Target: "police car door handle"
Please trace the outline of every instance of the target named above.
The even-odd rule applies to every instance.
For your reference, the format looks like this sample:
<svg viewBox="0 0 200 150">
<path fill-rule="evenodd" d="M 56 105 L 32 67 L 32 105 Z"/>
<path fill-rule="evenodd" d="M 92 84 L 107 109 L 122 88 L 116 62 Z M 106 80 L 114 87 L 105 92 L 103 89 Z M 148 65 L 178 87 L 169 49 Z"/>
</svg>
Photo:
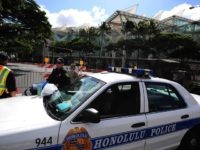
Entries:
<svg viewBox="0 0 200 150">
<path fill-rule="evenodd" d="M 185 119 L 190 117 L 188 116 L 190 115 L 186 114 L 182 116 L 181 115 L 181 119 Z"/>
<path fill-rule="evenodd" d="M 136 128 L 140 127 L 145 126 L 145 122 L 141 122 L 134 124 L 130 127 L 135 128 Z"/>
</svg>

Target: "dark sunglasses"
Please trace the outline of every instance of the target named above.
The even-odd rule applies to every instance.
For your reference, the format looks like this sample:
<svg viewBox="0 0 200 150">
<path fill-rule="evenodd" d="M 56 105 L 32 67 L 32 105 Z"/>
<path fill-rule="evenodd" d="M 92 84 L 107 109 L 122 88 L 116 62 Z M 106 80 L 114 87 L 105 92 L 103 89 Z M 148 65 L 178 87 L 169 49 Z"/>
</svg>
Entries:
<svg viewBox="0 0 200 150">
<path fill-rule="evenodd" d="M 64 64 L 61 62 L 57 62 L 57 64 Z"/>
</svg>

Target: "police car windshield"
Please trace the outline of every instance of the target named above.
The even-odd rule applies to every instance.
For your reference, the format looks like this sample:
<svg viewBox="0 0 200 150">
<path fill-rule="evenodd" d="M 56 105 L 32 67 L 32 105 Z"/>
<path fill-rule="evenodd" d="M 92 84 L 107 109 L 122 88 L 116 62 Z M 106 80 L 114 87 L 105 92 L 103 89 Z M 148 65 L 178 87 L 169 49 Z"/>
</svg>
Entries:
<svg viewBox="0 0 200 150">
<path fill-rule="evenodd" d="M 86 100 L 92 95 L 105 84 L 104 82 L 93 77 L 86 76 L 78 80 L 72 84 L 68 87 L 61 91 L 57 91 L 48 98 L 48 102 L 46 106 L 46 109 L 49 115 L 55 119 L 59 120 L 63 120 L 64 119 L 70 114 Z"/>
</svg>

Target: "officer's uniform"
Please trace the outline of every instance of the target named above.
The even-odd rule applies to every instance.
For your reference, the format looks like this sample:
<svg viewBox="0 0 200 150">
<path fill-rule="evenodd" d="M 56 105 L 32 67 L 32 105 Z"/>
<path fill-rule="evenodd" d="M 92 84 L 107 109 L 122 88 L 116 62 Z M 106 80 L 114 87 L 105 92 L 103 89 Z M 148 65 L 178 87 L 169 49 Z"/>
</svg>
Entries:
<svg viewBox="0 0 200 150">
<path fill-rule="evenodd" d="M 58 67 L 54 69 L 53 70 L 48 79 L 46 80 L 50 83 L 51 83 L 55 84 L 58 88 L 59 89 L 63 89 L 65 87 L 70 85 L 70 79 L 67 75 L 66 69 L 65 71 L 63 68 L 64 67 L 58 68 Z M 58 58 L 57 61 L 57 63 L 63 63 L 64 65 L 64 60 L 60 58 Z"/>
<path fill-rule="evenodd" d="M 47 80 L 49 83 L 52 83 L 58 86 L 59 89 L 66 86 L 70 84 L 70 79 L 71 78 L 67 77 L 67 72 L 62 68 L 54 68 L 52 72 Z"/>
<path fill-rule="evenodd" d="M 10 92 L 17 91 L 15 77 L 12 71 L 13 70 L 11 70 L 2 64 L 0 64 L 0 98 L 6 98 L 11 96 L 10 93 Z M 1 60 L 6 59 L 7 56 L 1 53 L 0 56 L 0 58 Z"/>
</svg>

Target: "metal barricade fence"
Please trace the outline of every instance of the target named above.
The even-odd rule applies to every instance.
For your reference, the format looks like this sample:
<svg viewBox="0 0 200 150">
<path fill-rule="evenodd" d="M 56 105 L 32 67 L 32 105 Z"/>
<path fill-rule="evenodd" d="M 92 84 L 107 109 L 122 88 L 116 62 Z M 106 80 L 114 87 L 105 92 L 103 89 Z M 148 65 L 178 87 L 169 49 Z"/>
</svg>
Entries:
<svg viewBox="0 0 200 150">
<path fill-rule="evenodd" d="M 24 90 L 31 86 L 34 83 L 39 83 L 45 81 L 46 79 L 44 78 L 45 74 L 44 72 L 30 72 L 22 71 L 18 71 L 15 73 L 16 83 L 17 87 L 20 93 L 24 92 Z"/>
<path fill-rule="evenodd" d="M 53 70 L 51 69 L 44 68 L 48 70 L 44 70 L 41 72 L 34 72 L 26 71 L 16 70 L 14 71 L 16 80 L 16 84 L 18 89 L 18 92 L 21 93 L 25 91 L 28 87 L 32 86 L 33 83 L 40 83 L 44 81 L 46 81 L 46 80 L 51 72 Z M 64 68 L 67 72 L 68 71 L 70 70 L 70 66 L 64 66 Z M 79 69 L 77 66 L 76 70 L 79 71 Z"/>
</svg>

